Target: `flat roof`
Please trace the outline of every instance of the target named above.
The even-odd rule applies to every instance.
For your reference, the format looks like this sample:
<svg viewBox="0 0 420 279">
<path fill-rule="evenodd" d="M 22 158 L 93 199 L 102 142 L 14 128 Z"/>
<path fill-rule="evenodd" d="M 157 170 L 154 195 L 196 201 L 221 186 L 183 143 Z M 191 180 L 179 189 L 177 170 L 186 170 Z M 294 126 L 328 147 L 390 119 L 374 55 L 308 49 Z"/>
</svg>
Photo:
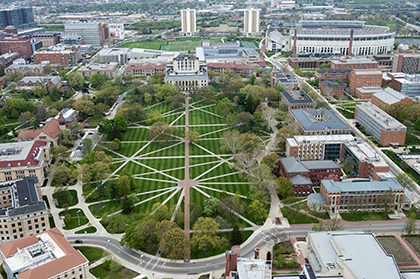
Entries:
<svg viewBox="0 0 420 279">
<path fill-rule="evenodd" d="M 354 74 L 359 75 L 381 75 L 382 77 L 382 72 L 378 70 L 363 70 L 357 69 L 352 71 L 354 71 Z"/>
<path fill-rule="evenodd" d="M 349 142 L 351 143 L 346 144 L 346 146 L 356 158 L 360 161 L 364 162 L 368 162 L 377 167 L 388 167 L 388 165 L 381 156 L 376 153 L 366 142 L 362 142 L 354 144 L 355 143 Z"/>
<path fill-rule="evenodd" d="M 372 233 L 342 231 L 344 232 L 308 232 L 308 237 L 310 238 L 321 266 L 326 270 L 336 268 L 344 268 L 345 265 L 355 278 L 378 278 L 391 279 L 402 278 L 399 269 L 392 255 L 388 255 L 376 239 Z M 340 265 L 336 262 L 340 260 Z"/>
<path fill-rule="evenodd" d="M 311 97 L 305 92 L 301 90 L 295 90 L 291 91 L 288 91 L 280 92 L 281 96 L 282 96 L 286 99 L 287 103 L 292 104 L 308 103 L 315 104 L 315 103 Z"/>
<path fill-rule="evenodd" d="M 393 89 L 388 87 L 383 90 L 378 92 L 374 94 L 375 97 L 387 104 L 393 104 L 398 102 L 402 100 L 402 99 L 409 98 L 409 97 Z"/>
<path fill-rule="evenodd" d="M 356 109 L 362 111 L 370 117 L 370 119 L 379 125 L 383 128 L 387 129 L 388 128 L 396 129 L 397 128 L 405 130 L 408 128 L 402 124 L 394 118 L 378 107 L 368 102 L 369 103 L 364 103 L 360 105 L 356 105 Z M 359 114 L 357 114 L 357 118 L 359 118 Z"/>
<path fill-rule="evenodd" d="M 394 178 L 390 178 L 384 181 L 376 180 L 368 180 L 370 181 L 362 180 L 341 181 L 327 180 L 322 180 L 320 184 L 323 184 L 325 188 L 328 192 L 346 192 L 350 193 L 355 192 L 367 192 L 378 191 L 383 192 L 391 190 L 404 190 L 404 187 L 399 184 Z"/>
<path fill-rule="evenodd" d="M 333 111 L 325 109 L 299 109 L 290 111 L 295 118 L 300 122 L 302 127 L 307 131 L 319 130 L 338 129 L 350 129 Z M 316 120 L 321 116 L 322 121 Z"/>
<path fill-rule="evenodd" d="M 342 135 L 317 135 L 299 136 L 295 136 L 294 138 L 296 142 L 300 144 L 309 143 L 320 143 L 318 142 L 326 143 L 330 142 L 333 143 L 338 142 L 342 143 L 351 142 L 357 142 L 358 138 L 355 137 L 350 134 L 346 134 Z"/>
</svg>

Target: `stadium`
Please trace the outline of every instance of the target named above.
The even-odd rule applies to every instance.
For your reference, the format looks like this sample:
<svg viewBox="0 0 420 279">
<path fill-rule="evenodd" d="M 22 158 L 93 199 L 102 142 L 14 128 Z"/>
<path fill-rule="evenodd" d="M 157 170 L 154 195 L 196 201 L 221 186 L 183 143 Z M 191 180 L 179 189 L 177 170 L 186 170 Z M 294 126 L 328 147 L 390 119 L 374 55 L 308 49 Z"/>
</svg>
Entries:
<svg viewBox="0 0 420 279">
<path fill-rule="evenodd" d="M 299 56 L 307 54 L 363 55 L 370 55 L 386 53 L 393 50 L 395 37 L 395 33 L 391 33 L 388 27 L 365 25 L 365 21 L 343 21 L 321 20 L 311 21 L 313 20 L 302 20 L 295 28 L 290 30 L 290 36 L 278 36 L 277 32 L 268 28 L 266 36 L 267 50 L 287 50 L 277 46 L 290 46 L 290 50 L 294 50 L 294 56 Z M 274 45 L 276 49 L 272 49 Z"/>
</svg>

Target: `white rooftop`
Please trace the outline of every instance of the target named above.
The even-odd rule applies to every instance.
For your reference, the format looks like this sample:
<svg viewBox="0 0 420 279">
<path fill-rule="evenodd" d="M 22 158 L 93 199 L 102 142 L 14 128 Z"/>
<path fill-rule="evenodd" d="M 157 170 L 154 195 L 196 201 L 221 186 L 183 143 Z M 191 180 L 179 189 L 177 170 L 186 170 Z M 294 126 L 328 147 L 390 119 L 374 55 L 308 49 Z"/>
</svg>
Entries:
<svg viewBox="0 0 420 279">
<path fill-rule="evenodd" d="M 316 250 L 317 259 L 324 270 L 337 269 L 343 269 L 344 274 L 347 269 L 354 276 L 344 276 L 348 278 L 357 278 L 374 279 L 378 278 L 385 279 L 397 279 L 402 278 L 394 258 L 386 253 L 373 235 L 368 233 L 358 232 L 309 232 L 308 235 L 312 242 L 314 250 Z"/>
<path fill-rule="evenodd" d="M 0 144 L 0 162 L 3 161 L 11 161 L 26 160 L 31 149 L 35 141 L 21 141 L 23 142 L 4 143 Z"/>
<path fill-rule="evenodd" d="M 356 106 L 356 109 L 365 112 L 371 119 L 373 121 L 385 129 L 388 128 L 394 128 L 406 129 L 406 127 L 394 118 L 378 107 L 368 102 L 369 103 L 364 103 Z"/>
<path fill-rule="evenodd" d="M 366 161 L 372 163 L 375 167 L 384 166 L 382 167 L 387 167 L 388 165 L 381 156 L 376 153 L 372 149 L 366 142 L 361 143 L 346 145 L 351 151 L 355 157 L 357 157 L 359 161 Z"/>
<path fill-rule="evenodd" d="M 304 143 L 309 143 L 328 142 L 344 142 L 342 143 L 350 142 L 354 142 L 358 139 L 349 134 L 345 134 L 343 135 L 321 135 L 301 136 L 295 136 L 294 138 L 297 142 L 301 144 Z"/>
<path fill-rule="evenodd" d="M 266 278 L 265 275 L 265 262 L 264 260 L 256 259 L 238 258 L 237 261 L 237 269 L 239 276 L 239 278 L 254 279 L 262 279 Z"/>
</svg>

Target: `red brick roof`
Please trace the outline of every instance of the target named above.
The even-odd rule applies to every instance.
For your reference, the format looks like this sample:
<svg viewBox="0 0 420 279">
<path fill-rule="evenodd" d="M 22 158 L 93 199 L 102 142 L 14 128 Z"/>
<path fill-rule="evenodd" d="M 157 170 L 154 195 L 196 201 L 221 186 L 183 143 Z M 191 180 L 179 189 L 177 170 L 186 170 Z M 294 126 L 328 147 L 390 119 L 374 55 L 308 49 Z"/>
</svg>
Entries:
<svg viewBox="0 0 420 279">
<path fill-rule="evenodd" d="M 266 62 L 264 61 L 258 61 L 258 63 L 262 66 L 267 66 Z"/>
<path fill-rule="evenodd" d="M 42 132 L 43 132 L 53 138 L 57 138 L 60 131 L 61 131 L 59 127 L 59 123 L 57 119 L 52 119 L 45 125 L 42 128 L 34 130 L 20 130 L 18 138 L 21 139 L 33 139 L 37 136 Z"/>
<path fill-rule="evenodd" d="M 131 65 L 126 67 L 125 70 L 138 70 L 149 69 L 162 70 L 166 68 L 166 66 L 164 65 L 158 65 L 150 64 L 151 63 L 143 65 L 135 65 L 131 66 Z"/>
<path fill-rule="evenodd" d="M 21 160 L 8 160 L 0 161 L 0 169 L 19 167 L 36 166 L 39 164 L 39 160 L 35 159 L 37 158 L 39 152 L 39 148 L 47 145 L 47 143 L 42 141 L 34 141 L 32 146 L 26 158 L 25 158 Z M 27 164 L 30 163 L 29 165 Z"/>
<path fill-rule="evenodd" d="M 16 253 L 18 248 L 21 249 L 34 244 L 38 242 L 37 235 L 47 232 L 54 241 L 65 254 L 65 256 L 58 258 L 34 268 L 28 270 L 16 275 L 17 279 L 27 279 L 50 278 L 61 273 L 86 263 L 88 263 L 88 261 L 79 251 L 75 250 L 65 238 L 62 232 L 57 227 L 35 235 L 20 239 L 2 247 L 0 249 L 5 258 L 8 258 Z"/>
</svg>

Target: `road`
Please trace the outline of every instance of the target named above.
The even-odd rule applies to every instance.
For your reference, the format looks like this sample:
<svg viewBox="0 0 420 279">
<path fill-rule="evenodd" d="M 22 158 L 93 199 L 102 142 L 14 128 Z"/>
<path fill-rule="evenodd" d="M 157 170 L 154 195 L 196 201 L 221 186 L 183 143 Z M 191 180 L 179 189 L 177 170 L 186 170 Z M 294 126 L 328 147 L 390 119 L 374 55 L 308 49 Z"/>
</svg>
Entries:
<svg viewBox="0 0 420 279">
<path fill-rule="evenodd" d="M 174 275 L 211 272 L 217 270 L 224 269 L 225 265 L 225 257 L 222 255 L 204 260 L 192 261 L 188 263 L 184 263 L 181 261 L 170 261 L 150 255 L 132 250 L 122 245 L 115 239 L 106 237 L 85 235 L 78 237 L 68 237 L 69 242 L 74 244 L 74 240 L 79 239 L 83 240 L 83 245 L 92 245 L 101 247 L 109 250 L 114 254 L 121 259 L 139 267 L 139 271 L 144 268 L 150 271 L 161 273 L 169 273 Z M 255 247 L 261 247 L 272 240 L 272 236 L 277 234 L 284 233 L 284 237 L 297 236 L 307 236 L 308 231 L 312 231 L 310 226 L 303 226 L 301 227 L 292 227 L 286 230 L 278 229 L 271 229 L 265 230 L 241 247 L 241 257 L 245 257 L 249 258 L 253 257 Z M 393 224 L 386 222 L 376 222 L 372 224 L 366 221 L 361 225 L 353 225 L 345 226 L 342 230 L 355 231 L 361 231 L 372 232 L 377 234 L 388 233 L 399 233 L 403 230 L 404 222 Z M 420 222 L 416 225 L 420 227 Z"/>
</svg>

